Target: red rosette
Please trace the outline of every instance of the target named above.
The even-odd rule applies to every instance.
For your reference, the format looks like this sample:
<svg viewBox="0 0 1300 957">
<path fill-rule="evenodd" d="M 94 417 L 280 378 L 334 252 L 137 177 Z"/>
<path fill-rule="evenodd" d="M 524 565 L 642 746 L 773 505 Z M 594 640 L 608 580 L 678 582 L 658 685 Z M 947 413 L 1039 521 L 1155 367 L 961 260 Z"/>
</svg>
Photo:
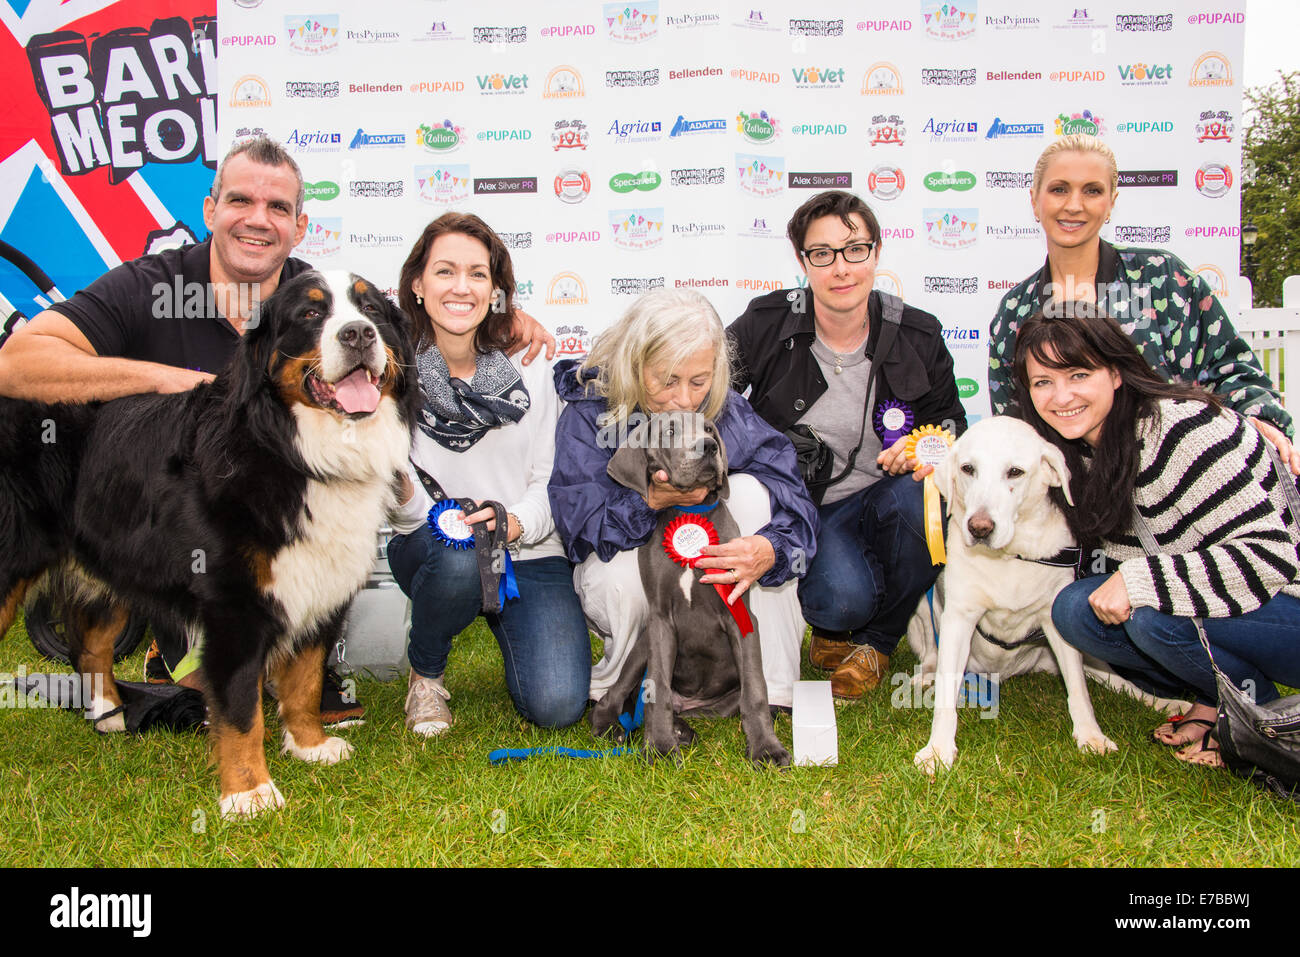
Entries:
<svg viewBox="0 0 1300 957">
<path fill-rule="evenodd" d="M 683 567 L 695 567 L 702 557 L 701 552 L 705 546 L 719 544 L 719 538 L 715 526 L 703 515 L 683 513 L 673 520 L 666 526 L 662 542 L 665 551 L 674 562 Z"/>
</svg>

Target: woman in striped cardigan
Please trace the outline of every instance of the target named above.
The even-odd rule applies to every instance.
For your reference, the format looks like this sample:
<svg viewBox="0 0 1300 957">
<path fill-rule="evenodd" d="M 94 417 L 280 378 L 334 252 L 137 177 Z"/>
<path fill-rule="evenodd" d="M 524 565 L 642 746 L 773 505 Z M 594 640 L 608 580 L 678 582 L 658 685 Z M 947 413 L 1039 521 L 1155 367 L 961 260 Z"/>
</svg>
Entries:
<svg viewBox="0 0 1300 957">
<path fill-rule="evenodd" d="M 1025 418 L 1066 456 L 1075 508 L 1064 509 L 1072 529 L 1086 551 L 1085 570 L 1094 574 L 1065 587 L 1053 605 L 1053 619 L 1064 638 L 1153 693 L 1172 698 L 1190 686 L 1197 702 L 1187 714 L 1156 729 L 1156 741 L 1180 748 L 1176 756 L 1196 764 L 1221 765 L 1212 731 L 1216 710 L 1215 677 L 1191 619 L 1201 616 L 1216 662 L 1233 681 L 1266 703 L 1280 695 L 1273 681 L 1300 687 L 1300 565 L 1295 524 L 1263 439 L 1244 419 L 1197 386 L 1166 383 L 1141 357 L 1120 326 L 1091 303 L 1061 303 L 1035 315 L 1021 327 L 1015 349 L 1015 374 Z M 1153 534 L 1161 554 L 1147 556 L 1132 524 L 1135 506 Z"/>
</svg>

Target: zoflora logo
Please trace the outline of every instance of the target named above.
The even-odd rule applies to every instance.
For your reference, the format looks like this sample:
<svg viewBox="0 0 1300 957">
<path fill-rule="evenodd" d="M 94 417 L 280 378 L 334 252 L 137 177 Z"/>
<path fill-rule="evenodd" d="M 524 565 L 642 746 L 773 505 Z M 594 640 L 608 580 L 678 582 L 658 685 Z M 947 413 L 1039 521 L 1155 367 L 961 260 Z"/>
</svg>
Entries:
<svg viewBox="0 0 1300 957">
<path fill-rule="evenodd" d="M 1054 132 L 1056 136 L 1062 136 L 1080 133 L 1097 136 L 1103 135 L 1106 131 L 1105 125 L 1101 116 L 1093 113 L 1088 109 L 1068 116 L 1063 113 L 1059 114 L 1055 120 L 1055 127 Z"/>
<path fill-rule="evenodd" d="M 416 135 L 423 147 L 429 151 L 443 153 L 452 151 L 461 145 L 464 129 L 453 124 L 451 120 L 444 120 L 441 125 L 431 126 L 422 123 L 417 129 Z"/>
<path fill-rule="evenodd" d="M 622 173 L 614 175 L 609 182 L 609 186 L 614 192 L 622 194 L 638 190 L 646 192 L 656 189 L 661 183 L 661 175 L 652 171 L 644 171 L 635 174 L 629 173 Z"/>
<path fill-rule="evenodd" d="M 979 385 L 974 379 L 968 378 L 960 378 L 955 381 L 958 391 L 960 399 L 969 399 L 975 396 L 979 391 Z"/>
<path fill-rule="evenodd" d="M 976 184 L 976 178 L 974 174 L 966 171 L 936 171 L 927 174 L 924 179 L 925 187 L 930 191 L 941 192 L 946 190 L 965 191 L 972 189 Z"/>
<path fill-rule="evenodd" d="M 340 188 L 338 184 L 331 181 L 322 181 L 318 183 L 303 182 L 305 200 L 317 200 L 326 201 L 334 199 L 340 194 Z"/>
<path fill-rule="evenodd" d="M 776 139 L 779 134 L 779 122 L 764 110 L 752 113 L 739 112 L 736 117 L 737 129 L 748 141 L 758 144 L 769 143 Z"/>
</svg>

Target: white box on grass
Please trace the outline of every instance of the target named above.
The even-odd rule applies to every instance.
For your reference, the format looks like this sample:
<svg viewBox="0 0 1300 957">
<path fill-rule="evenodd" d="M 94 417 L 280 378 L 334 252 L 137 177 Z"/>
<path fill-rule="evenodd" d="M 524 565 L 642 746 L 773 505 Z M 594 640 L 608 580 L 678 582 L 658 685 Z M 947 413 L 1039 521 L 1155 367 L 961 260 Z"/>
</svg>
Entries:
<svg viewBox="0 0 1300 957">
<path fill-rule="evenodd" d="M 838 752 L 836 719 L 829 681 L 797 681 L 794 686 L 792 711 L 794 764 L 800 766 L 833 766 L 838 764 Z"/>
</svg>

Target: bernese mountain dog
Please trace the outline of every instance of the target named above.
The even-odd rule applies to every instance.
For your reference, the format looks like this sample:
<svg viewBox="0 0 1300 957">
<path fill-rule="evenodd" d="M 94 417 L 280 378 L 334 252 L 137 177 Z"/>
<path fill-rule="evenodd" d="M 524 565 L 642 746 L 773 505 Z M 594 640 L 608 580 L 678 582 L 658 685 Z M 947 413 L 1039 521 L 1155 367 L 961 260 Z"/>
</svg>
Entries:
<svg viewBox="0 0 1300 957">
<path fill-rule="evenodd" d="M 231 365 L 212 382 L 182 394 L 133 396 L 103 403 L 50 405 L 0 398 L 0 636 L 8 629 L 27 592 L 58 578 L 75 610 L 69 633 L 74 665 L 98 689 L 89 712 L 101 731 L 122 730 L 121 699 L 112 677 L 112 643 L 130 607 L 202 637 L 201 658 L 223 817 L 248 817 L 285 803 L 266 770 L 262 705 L 263 679 L 276 682 L 285 751 L 302 760 L 330 764 L 350 757 L 352 746 L 323 732 L 318 708 L 324 659 L 341 632 L 349 603 L 372 569 L 378 530 L 395 500 L 395 476 L 405 465 L 419 400 L 408 322 L 379 289 L 354 275 L 307 272 L 283 284 L 248 321 Z"/>
</svg>

